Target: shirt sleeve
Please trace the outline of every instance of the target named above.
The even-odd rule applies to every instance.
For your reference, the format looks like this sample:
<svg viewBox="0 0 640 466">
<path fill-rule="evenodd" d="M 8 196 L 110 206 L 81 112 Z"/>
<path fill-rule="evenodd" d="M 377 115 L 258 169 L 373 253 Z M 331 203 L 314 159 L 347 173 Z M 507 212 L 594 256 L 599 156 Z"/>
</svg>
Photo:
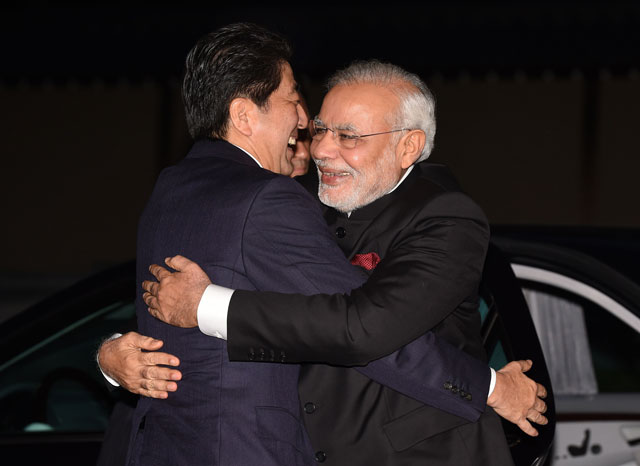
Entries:
<svg viewBox="0 0 640 466">
<path fill-rule="evenodd" d="M 227 321 L 229 303 L 234 290 L 211 284 L 206 289 L 200 302 L 198 309 L 198 319 L 200 330 L 205 334 L 226 340 L 227 336 Z M 487 398 L 491 396 L 496 384 L 496 374 L 494 368 L 490 368 L 490 383 Z M 117 386 L 117 382 L 110 378 L 103 372 L 103 374 L 108 381 Z"/>
<path fill-rule="evenodd" d="M 112 385 L 115 387 L 120 387 L 119 383 L 105 373 L 102 369 L 99 362 L 98 356 L 96 353 L 96 362 L 100 371 L 105 379 Z M 122 336 L 122 334 L 120 333 L 115 333 L 104 341 L 108 341 L 113 340 Z"/>
<path fill-rule="evenodd" d="M 319 294 L 311 295 L 237 291 L 231 298 L 228 319 L 229 353 L 232 360 L 243 360 L 249 347 L 274 347 L 287 350 L 290 362 L 321 362 L 342 365 L 363 365 L 390 354 L 402 346 L 412 342 L 440 323 L 458 307 L 465 306 L 470 314 L 477 311 L 477 303 L 465 301 L 476 292 L 481 276 L 488 236 L 487 227 L 469 219 L 427 218 L 382 260 L 367 282 L 349 293 Z M 455 341 L 470 342 L 460 331 Z"/>
<path fill-rule="evenodd" d="M 491 376 L 488 365 L 428 331 L 450 313 L 477 288 L 486 246 L 486 225 L 469 219 L 428 218 L 384 259 L 364 286 L 365 275 L 346 261 L 320 214 L 310 215 L 309 209 L 317 210 L 316 202 L 271 186 L 254 203 L 243 234 L 243 254 L 244 268 L 257 289 L 272 290 L 280 293 L 236 290 L 231 296 L 227 320 L 228 352 L 231 360 L 245 361 L 255 348 L 281 355 L 287 362 L 320 362 L 345 366 L 368 365 L 358 370 L 372 379 L 406 395 L 458 415 L 471 418 L 484 410 Z M 447 380 L 460 381 L 461 386 L 473 387 L 473 406 L 453 412 L 447 400 L 437 405 L 429 403 Z M 413 350 L 389 354 L 411 342 Z M 386 354 L 389 359 L 376 360 Z"/>
<path fill-rule="evenodd" d="M 227 338 L 227 319 L 229 304 L 234 290 L 223 287 L 214 284 L 210 284 L 205 290 L 201 298 L 197 311 L 197 318 L 200 331 L 207 335 L 226 340 Z"/>
</svg>

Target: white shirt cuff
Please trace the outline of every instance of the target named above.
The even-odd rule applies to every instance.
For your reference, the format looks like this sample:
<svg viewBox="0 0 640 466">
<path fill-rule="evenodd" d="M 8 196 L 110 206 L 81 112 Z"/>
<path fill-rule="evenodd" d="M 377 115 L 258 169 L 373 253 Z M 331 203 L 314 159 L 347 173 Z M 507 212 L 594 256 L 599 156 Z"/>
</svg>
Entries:
<svg viewBox="0 0 640 466">
<path fill-rule="evenodd" d="M 490 397 L 493 392 L 495 388 L 496 382 L 496 373 L 494 369 L 490 367 L 491 377 L 489 390 L 488 392 L 487 399 Z"/>
<path fill-rule="evenodd" d="M 234 290 L 213 284 L 210 284 L 205 290 L 202 296 L 198 307 L 197 314 L 198 325 L 201 332 L 207 335 L 226 340 L 227 338 L 227 319 L 230 300 Z"/>
<path fill-rule="evenodd" d="M 116 387 L 120 387 L 120 384 L 105 373 L 100 366 L 100 365 L 97 353 L 96 356 L 96 360 L 98 367 L 102 374 L 105 379 L 112 385 Z M 115 333 L 106 340 L 104 341 L 108 341 L 113 340 L 122 336 L 122 334 L 120 333 Z"/>
</svg>

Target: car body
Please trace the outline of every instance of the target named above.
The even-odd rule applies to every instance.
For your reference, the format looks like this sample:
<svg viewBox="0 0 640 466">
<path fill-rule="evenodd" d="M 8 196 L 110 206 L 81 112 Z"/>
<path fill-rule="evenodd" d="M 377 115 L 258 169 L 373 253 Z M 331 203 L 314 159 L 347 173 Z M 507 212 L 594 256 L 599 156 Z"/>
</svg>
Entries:
<svg viewBox="0 0 640 466">
<path fill-rule="evenodd" d="M 37 465 L 46 461 L 53 464 L 80 465 L 95 465 L 112 409 L 119 402 L 132 402 L 132 398 L 123 390 L 109 390 L 97 368 L 95 354 L 101 340 L 106 336 L 135 326 L 135 311 L 133 306 L 135 269 L 134 262 L 130 262 L 84 280 L 42 301 L 0 325 L 0 450 L 3 454 L 3 464 Z"/>
<path fill-rule="evenodd" d="M 634 230 L 590 228 L 504 227 L 494 228 L 493 241 L 508 258 L 526 298 L 545 354 L 555 394 L 557 423 L 551 461 L 554 466 L 628 466 L 640 464 L 640 268 L 640 232 Z"/>
<path fill-rule="evenodd" d="M 41 464 L 43 459 L 68 465 L 95 464 L 113 407 L 131 406 L 133 401 L 123 390 L 109 390 L 96 366 L 95 353 L 102 339 L 116 332 L 135 328 L 134 296 L 139 286 L 135 282 L 135 264 L 130 262 L 93 276 L 43 301 L 0 325 L 0 444 L 5 458 L 19 458 L 14 464 Z M 530 358 L 535 362 L 530 375 L 548 388 L 550 425 L 540 427 L 540 437 L 528 437 L 512 424 L 503 423 L 517 465 L 542 465 L 548 455 L 554 432 L 554 404 L 553 391 L 542 351 L 525 301 L 509 263 L 497 247 L 491 246 L 487 259 L 481 291 L 482 298 L 483 338 L 493 366 L 499 368 L 510 360 Z"/>
</svg>

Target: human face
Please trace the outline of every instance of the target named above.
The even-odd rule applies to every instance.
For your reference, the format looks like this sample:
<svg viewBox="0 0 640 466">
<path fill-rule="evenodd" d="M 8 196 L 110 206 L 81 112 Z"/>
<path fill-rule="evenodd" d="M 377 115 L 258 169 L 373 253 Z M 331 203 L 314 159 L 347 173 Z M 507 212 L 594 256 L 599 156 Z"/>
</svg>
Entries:
<svg viewBox="0 0 640 466">
<path fill-rule="evenodd" d="M 297 139 L 295 143 L 294 154 L 292 160 L 293 170 L 290 176 L 295 177 L 306 174 L 308 170 L 311 157 L 310 152 L 311 136 L 309 132 L 309 112 L 305 100 L 301 94 L 300 99 L 300 104 L 304 113 L 306 124 L 303 128 L 298 127 Z"/>
<path fill-rule="evenodd" d="M 282 67 L 282 76 L 280 86 L 270 95 L 266 109 L 257 109 L 255 123 L 252 128 L 253 154 L 260 162 L 264 168 L 274 172 L 290 176 L 293 170 L 292 160 L 294 153 L 299 129 L 307 127 L 308 123 L 308 117 L 301 105 L 296 83 L 294 79 L 292 69 L 288 63 L 284 63 Z"/>
<path fill-rule="evenodd" d="M 338 146 L 328 130 L 324 136 L 314 138 L 311 145 L 311 154 L 317 166 L 319 179 L 318 195 L 322 203 L 343 212 L 349 212 L 368 204 L 389 192 L 398 182 L 404 172 L 400 156 L 396 154 L 395 133 L 377 135 L 360 140 L 354 149 L 345 149 Z M 396 114 L 399 101 L 395 94 L 385 87 L 369 84 L 336 85 L 325 97 L 318 117 L 325 126 L 334 129 L 350 130 L 358 134 L 367 134 L 393 130 L 388 117 Z"/>
<path fill-rule="evenodd" d="M 311 159 L 310 153 L 311 137 L 307 127 L 298 131 L 298 135 L 295 146 L 294 154 L 292 159 L 293 171 L 290 176 L 295 177 L 306 174 L 309 168 L 310 159 Z"/>
</svg>

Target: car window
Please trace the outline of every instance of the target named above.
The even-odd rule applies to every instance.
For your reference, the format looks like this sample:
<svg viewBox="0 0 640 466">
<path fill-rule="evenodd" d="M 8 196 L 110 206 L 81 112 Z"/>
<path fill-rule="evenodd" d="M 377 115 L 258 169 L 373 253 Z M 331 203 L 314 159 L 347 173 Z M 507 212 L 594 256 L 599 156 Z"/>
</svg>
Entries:
<svg viewBox="0 0 640 466">
<path fill-rule="evenodd" d="M 108 422 L 108 417 L 114 401 L 96 366 L 95 353 L 101 339 L 128 326 L 135 315 L 134 305 L 130 302 L 117 302 L 95 311 L 66 327 L 52 330 L 50 335 L 44 337 L 39 342 L 0 366 L 0 435 L 5 434 L 44 432 L 103 432 Z"/>
<path fill-rule="evenodd" d="M 581 297 L 547 286 L 536 286 L 523 290 L 531 312 L 548 365 L 555 393 L 561 395 L 587 395 L 601 393 L 640 392 L 640 360 L 637 356 L 640 352 L 640 334 L 607 310 Z"/>
</svg>

